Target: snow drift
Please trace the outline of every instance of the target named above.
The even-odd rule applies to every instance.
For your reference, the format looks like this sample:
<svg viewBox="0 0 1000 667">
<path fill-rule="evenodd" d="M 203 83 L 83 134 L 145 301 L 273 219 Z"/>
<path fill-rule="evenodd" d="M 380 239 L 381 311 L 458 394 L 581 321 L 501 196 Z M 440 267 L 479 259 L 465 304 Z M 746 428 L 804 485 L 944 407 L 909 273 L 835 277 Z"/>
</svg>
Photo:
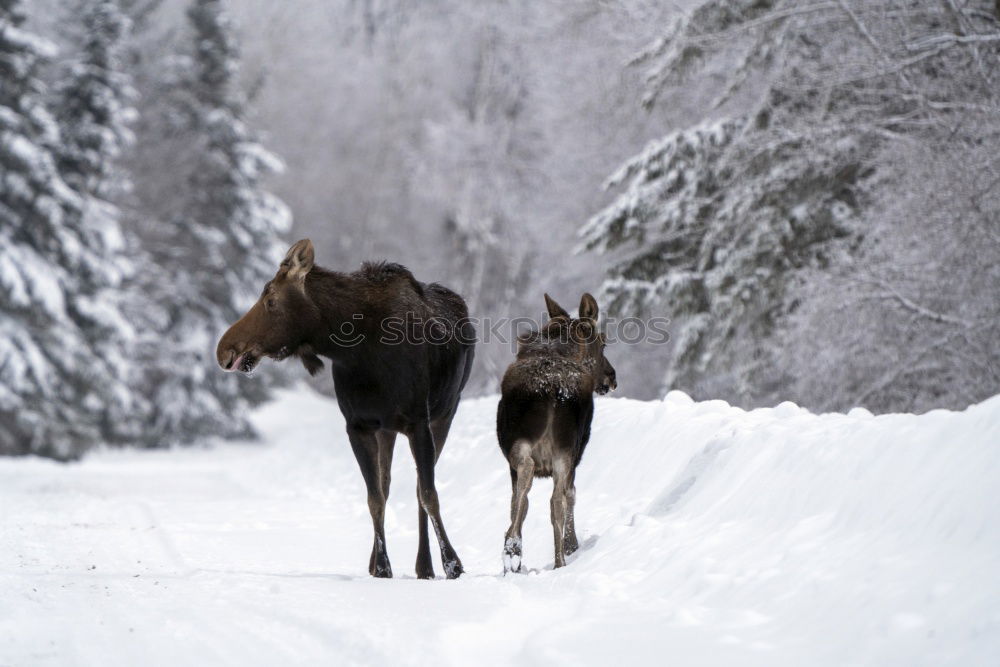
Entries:
<svg viewBox="0 0 1000 667">
<path fill-rule="evenodd" d="M 553 570 L 547 480 L 536 480 L 525 530 L 525 575 L 502 576 L 501 549 L 509 511 L 509 476 L 494 437 L 495 397 L 464 401 L 438 469 L 443 518 L 468 572 L 458 581 L 413 579 L 417 516 L 413 466 L 404 439 L 397 444 L 387 522 L 388 545 L 396 580 L 373 580 L 366 574 L 372 534 L 362 484 L 334 402 L 302 389 L 287 392 L 255 416 L 265 443 L 160 452 L 104 451 L 70 466 L 39 459 L 0 460 L 0 664 L 258 664 L 331 662 L 346 664 L 602 664 L 619 660 L 631 664 L 996 664 L 1000 657 L 1000 508 L 995 491 L 1000 472 L 1000 396 L 959 413 L 938 411 L 922 415 L 812 414 L 791 404 L 746 412 L 719 401 L 696 403 L 675 391 L 659 402 L 599 399 L 591 444 L 578 471 L 577 523 L 583 547 L 563 570 Z"/>
</svg>

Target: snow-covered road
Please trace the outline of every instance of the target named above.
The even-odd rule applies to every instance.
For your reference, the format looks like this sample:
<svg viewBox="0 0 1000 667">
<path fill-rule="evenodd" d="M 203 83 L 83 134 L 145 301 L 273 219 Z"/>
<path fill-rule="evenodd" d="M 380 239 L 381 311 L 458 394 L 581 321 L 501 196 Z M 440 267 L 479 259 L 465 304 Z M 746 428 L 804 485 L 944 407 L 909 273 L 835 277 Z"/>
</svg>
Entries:
<svg viewBox="0 0 1000 667">
<path fill-rule="evenodd" d="M 372 536 L 363 487 L 335 404 L 304 389 L 286 392 L 256 416 L 264 443 L 155 452 L 103 451 L 70 466 L 37 459 L 0 460 L 0 665 L 354 664 L 405 665 L 755 664 L 1000 665 L 1000 396 L 961 413 L 936 412 L 921 416 L 813 415 L 790 404 L 747 413 L 718 402 L 695 403 L 675 392 L 662 402 L 599 400 L 593 439 L 578 475 L 578 523 L 584 547 L 563 570 L 553 571 L 547 481 L 536 481 L 525 534 L 525 575 L 502 576 L 500 554 L 509 511 L 509 477 L 494 438 L 495 398 L 465 401 L 437 470 L 444 521 L 468 571 L 459 581 L 413 579 L 416 538 L 415 476 L 404 439 L 397 444 L 386 532 L 396 580 L 373 580 L 366 573 Z"/>
</svg>

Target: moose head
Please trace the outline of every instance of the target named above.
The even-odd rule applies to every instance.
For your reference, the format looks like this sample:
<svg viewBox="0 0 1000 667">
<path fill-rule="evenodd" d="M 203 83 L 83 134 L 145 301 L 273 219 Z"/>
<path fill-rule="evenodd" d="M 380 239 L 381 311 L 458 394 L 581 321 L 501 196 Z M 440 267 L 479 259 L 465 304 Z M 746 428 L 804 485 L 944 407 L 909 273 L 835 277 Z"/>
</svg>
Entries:
<svg viewBox="0 0 1000 667">
<path fill-rule="evenodd" d="M 314 248 L 310 239 L 303 239 L 291 246 L 273 278 L 266 283 L 256 303 L 224 333 L 217 346 L 217 361 L 224 371 L 250 373 L 265 356 L 279 361 L 293 355 L 299 356 L 308 371 L 315 375 L 324 365 L 316 355 L 310 343 L 321 324 L 320 311 L 309 294 L 307 279 L 314 267 Z"/>
<path fill-rule="evenodd" d="M 596 393 L 603 395 L 617 388 L 616 371 L 604 354 L 608 338 L 600 329 L 598 323 L 599 309 L 595 298 L 590 293 L 584 293 L 581 299 L 578 318 L 572 318 L 566 310 L 547 294 L 543 295 L 550 319 L 542 331 L 543 335 L 550 340 L 559 341 L 565 353 L 580 361 L 590 361 L 596 371 L 594 389 Z"/>
</svg>

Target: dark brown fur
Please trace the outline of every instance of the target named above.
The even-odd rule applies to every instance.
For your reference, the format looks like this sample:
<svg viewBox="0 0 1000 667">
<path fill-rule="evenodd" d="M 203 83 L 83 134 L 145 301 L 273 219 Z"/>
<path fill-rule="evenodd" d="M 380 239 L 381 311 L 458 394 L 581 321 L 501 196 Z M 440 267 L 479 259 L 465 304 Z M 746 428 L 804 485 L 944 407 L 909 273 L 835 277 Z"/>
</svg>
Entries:
<svg viewBox="0 0 1000 667">
<path fill-rule="evenodd" d="M 545 299 L 551 319 L 545 326 L 520 338 L 516 361 L 508 367 L 503 379 L 497 421 L 499 445 L 509 463 L 512 482 L 511 524 L 505 536 L 504 571 L 520 571 L 522 550 L 521 531 L 528 507 L 528 494 L 534 477 L 554 477 L 554 487 L 550 505 L 555 547 L 555 567 L 565 566 L 565 558 L 579 548 L 574 520 L 575 490 L 575 472 L 589 439 L 593 410 L 593 393 L 606 393 L 617 386 L 615 370 L 604 356 L 606 338 L 597 327 L 598 305 L 591 295 L 584 294 L 580 307 L 580 318 L 574 319 L 546 294 Z"/>
<path fill-rule="evenodd" d="M 322 356 L 330 360 L 338 403 L 345 418 L 349 438 L 366 484 L 375 537 L 368 570 L 375 577 L 392 577 L 383 528 L 385 503 L 389 490 L 391 461 L 397 433 L 407 435 L 417 468 L 418 521 L 419 537 L 416 572 L 421 579 L 434 577 L 429 548 L 428 517 L 436 533 L 446 574 L 450 579 L 462 574 L 462 565 L 445 532 L 434 482 L 434 465 L 443 447 L 473 360 L 475 335 L 462 297 L 440 285 L 419 283 L 405 267 L 388 263 L 365 264 L 360 271 L 348 274 L 329 271 L 313 265 L 314 251 L 311 242 L 305 239 L 292 246 L 274 278 L 266 284 L 258 302 L 222 336 L 217 349 L 217 361 L 226 370 L 251 371 L 263 356 L 279 360 L 296 355 L 312 375 L 323 367 Z M 387 343 L 385 323 L 389 317 L 403 320 L 409 316 L 455 333 L 436 342 L 410 337 Z"/>
</svg>

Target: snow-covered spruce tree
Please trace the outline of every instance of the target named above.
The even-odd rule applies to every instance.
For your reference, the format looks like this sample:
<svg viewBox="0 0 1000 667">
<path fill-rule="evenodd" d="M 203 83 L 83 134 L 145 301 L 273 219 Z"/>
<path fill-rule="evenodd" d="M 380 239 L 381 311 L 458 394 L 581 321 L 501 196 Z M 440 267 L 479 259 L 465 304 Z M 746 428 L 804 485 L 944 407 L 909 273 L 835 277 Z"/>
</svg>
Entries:
<svg viewBox="0 0 1000 667">
<path fill-rule="evenodd" d="M 120 342 L 129 337 L 130 329 L 116 305 L 115 294 L 129 265 L 120 256 L 122 234 L 114 219 L 102 215 L 85 192 L 77 192 L 64 181 L 56 166 L 56 150 L 61 144 L 58 124 L 43 104 L 44 89 L 38 77 L 38 67 L 56 52 L 54 46 L 23 29 L 24 11 L 18 0 L 0 0 L 0 284 L 0 454 L 34 453 L 61 458 L 72 457 L 105 438 L 129 413 L 130 395 L 116 368 Z"/>
<path fill-rule="evenodd" d="M 242 408 L 266 399 L 268 388 L 281 374 L 270 367 L 253 379 L 220 373 L 213 354 L 219 334 L 251 304 L 266 279 L 272 275 L 285 247 L 278 235 L 289 228 L 290 214 L 282 202 L 261 187 L 263 177 L 282 168 L 279 160 L 259 144 L 246 122 L 245 101 L 238 85 L 238 54 L 232 26 L 219 0 L 195 0 L 187 11 L 193 48 L 164 68 L 169 80 L 157 82 L 158 117 L 143 124 L 143 131 L 155 137 L 139 137 L 163 163 L 138 166 L 148 182 L 138 189 L 139 206 L 157 217 L 140 225 L 144 246 L 153 259 L 151 269 L 144 272 L 143 287 L 147 302 L 142 305 L 147 333 L 140 342 L 144 371 L 143 393 L 153 401 L 154 416 L 148 432 L 150 444 L 192 440 L 207 435 L 234 437 L 250 433 Z"/>
<path fill-rule="evenodd" d="M 77 191 L 107 201 L 118 197 L 129 188 L 128 179 L 120 164 L 123 149 L 133 141 L 130 125 L 135 121 L 136 112 L 132 105 L 135 95 L 129 75 L 124 70 L 122 54 L 130 23 L 116 0 L 80 0 L 71 15 L 73 19 L 79 21 L 78 54 L 56 88 L 55 114 L 61 130 L 62 144 L 58 157 L 60 171 L 67 183 Z"/>
<path fill-rule="evenodd" d="M 582 228 L 584 247 L 609 256 L 613 263 L 604 291 L 615 314 L 667 314 L 674 319 L 672 358 L 666 363 L 666 386 L 750 404 L 795 397 L 802 372 L 822 372 L 822 368 L 796 368 L 783 356 L 781 331 L 803 295 L 798 288 L 804 275 L 849 264 L 866 237 L 866 217 L 887 165 L 879 160 L 888 144 L 950 134 L 952 139 L 976 141 L 979 125 L 959 122 L 961 117 L 990 115 L 989 70 L 997 55 L 984 47 L 997 40 L 995 17 L 983 7 L 940 1 L 863 2 L 850 0 L 805 5 L 785 0 L 707 0 L 676 20 L 664 35 L 636 58 L 634 65 L 648 68 L 644 105 L 663 104 L 688 86 L 717 86 L 714 118 L 654 141 L 610 178 L 607 185 L 624 191 Z"/>
<path fill-rule="evenodd" d="M 136 95 L 122 58 L 131 23 L 114 0 L 80 0 L 70 13 L 68 22 L 76 29 L 67 31 L 74 43 L 72 56 L 56 87 L 53 106 L 62 137 L 56 155 L 58 168 L 64 180 L 80 197 L 84 205 L 82 224 L 102 238 L 106 265 L 117 267 L 117 277 L 113 284 L 99 291 L 100 303 L 80 325 L 92 347 L 103 358 L 115 376 L 118 394 L 132 396 L 107 421 L 104 436 L 107 441 L 133 441 L 141 436 L 148 405 L 130 389 L 135 382 L 135 365 L 132 360 L 135 331 L 122 315 L 134 285 L 135 261 L 138 248 L 128 247 L 122 229 L 121 212 L 116 203 L 130 190 L 130 179 L 121 164 L 123 152 L 134 140 L 130 127 L 137 113 L 131 105 Z"/>
</svg>

